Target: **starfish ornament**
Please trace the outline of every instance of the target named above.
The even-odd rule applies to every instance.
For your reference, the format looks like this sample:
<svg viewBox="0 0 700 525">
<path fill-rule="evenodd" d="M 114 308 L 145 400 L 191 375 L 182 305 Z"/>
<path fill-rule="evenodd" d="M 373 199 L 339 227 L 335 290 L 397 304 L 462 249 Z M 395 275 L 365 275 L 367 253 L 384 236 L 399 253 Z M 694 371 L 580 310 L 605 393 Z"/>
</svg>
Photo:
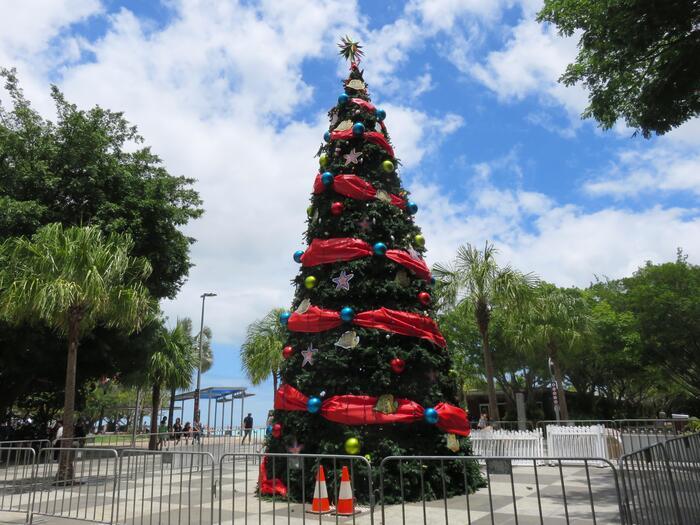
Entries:
<svg viewBox="0 0 700 525">
<path fill-rule="evenodd" d="M 311 342 L 306 350 L 300 351 L 303 358 L 302 367 L 303 367 L 307 364 L 313 365 L 314 356 L 318 351 L 318 349 L 313 348 Z"/>
<path fill-rule="evenodd" d="M 406 250 L 411 258 L 417 261 L 423 260 L 422 259 L 422 258 L 418 252 L 411 246 Z"/>
<path fill-rule="evenodd" d="M 349 291 L 350 287 L 350 281 L 355 275 L 351 273 L 349 274 L 343 269 L 337 277 L 332 278 L 332 282 L 336 285 L 336 291 L 342 290 Z"/>
<path fill-rule="evenodd" d="M 343 156 L 345 160 L 344 165 L 347 166 L 351 164 L 357 164 L 359 161 L 362 154 L 361 152 L 357 152 L 355 148 L 354 148 L 348 153 L 343 155 Z"/>
<path fill-rule="evenodd" d="M 287 451 L 292 454 L 298 454 L 303 450 L 304 446 L 303 444 L 299 444 L 296 439 L 295 439 L 293 443 L 289 446 L 287 447 Z"/>
</svg>

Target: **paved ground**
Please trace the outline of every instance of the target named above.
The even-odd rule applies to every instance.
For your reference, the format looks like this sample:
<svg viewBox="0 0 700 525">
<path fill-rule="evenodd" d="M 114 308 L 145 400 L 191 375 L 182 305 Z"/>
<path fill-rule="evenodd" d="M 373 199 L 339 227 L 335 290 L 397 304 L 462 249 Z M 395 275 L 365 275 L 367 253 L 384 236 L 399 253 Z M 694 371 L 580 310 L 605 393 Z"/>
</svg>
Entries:
<svg viewBox="0 0 700 525">
<path fill-rule="evenodd" d="M 235 474 L 232 462 L 225 462 L 220 483 L 217 466 L 196 455 L 175 455 L 163 461 L 164 456 L 143 454 L 123 462 L 118 485 L 114 483 L 117 471 L 104 459 L 101 473 L 95 472 L 94 459 L 77 472 L 82 483 L 67 487 L 55 487 L 47 474 L 44 489 L 35 500 L 35 510 L 53 516 L 35 515 L 33 522 L 50 525 L 66 524 L 68 520 L 54 516 L 134 524 L 159 524 L 196 525 L 216 522 L 221 511 L 221 524 L 324 523 L 361 524 L 382 523 L 382 507 L 377 505 L 372 516 L 367 508 L 352 518 L 305 514 L 303 505 L 259 500 L 255 494 L 258 466 L 251 461 L 247 463 L 236 461 Z M 591 467 L 587 470 L 580 466 L 555 467 L 543 465 L 537 467 L 537 485 L 533 466 L 515 466 L 511 474 L 489 474 L 489 486 L 471 495 L 429 502 L 387 506 L 383 511 L 385 524 L 472 524 L 476 525 L 535 524 L 620 524 L 618 506 L 611 469 Z M 23 523 L 23 514 L 0 512 L 0 523 Z M 114 490 L 120 501 L 118 508 L 111 508 L 111 495 Z M 212 507 L 212 486 L 215 493 Z"/>
</svg>

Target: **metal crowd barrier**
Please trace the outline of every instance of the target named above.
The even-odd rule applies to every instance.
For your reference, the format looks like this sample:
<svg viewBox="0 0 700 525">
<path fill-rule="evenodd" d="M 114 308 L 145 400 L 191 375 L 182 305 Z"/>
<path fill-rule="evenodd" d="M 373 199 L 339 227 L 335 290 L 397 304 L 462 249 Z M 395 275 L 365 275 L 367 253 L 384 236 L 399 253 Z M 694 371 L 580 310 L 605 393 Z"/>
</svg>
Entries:
<svg viewBox="0 0 700 525">
<path fill-rule="evenodd" d="M 202 452 L 168 451 L 152 451 L 137 449 L 128 449 L 121 452 L 119 464 L 118 487 L 118 495 L 114 519 L 116 523 L 138 524 L 153 523 L 213 524 L 215 520 L 214 500 L 215 490 L 214 460 L 210 453 Z"/>
<path fill-rule="evenodd" d="M 77 519 L 103 523 L 112 523 L 118 472 L 118 458 L 116 450 L 73 448 L 44 448 L 38 454 L 34 477 L 34 488 L 31 509 L 31 516 L 38 515 Z"/>
<path fill-rule="evenodd" d="M 695 525 L 700 523 L 700 433 L 677 438 L 624 455 L 620 460 L 620 471 L 623 489 L 622 497 L 628 525 Z"/>
<path fill-rule="evenodd" d="M 371 466 L 368 460 L 362 456 L 340 455 L 323 455 L 280 453 L 236 453 L 222 456 L 219 463 L 218 504 L 219 523 L 236 524 L 261 523 L 289 523 L 292 519 L 310 523 L 321 522 L 364 524 L 374 525 L 374 491 Z M 327 516 L 311 513 L 318 467 L 323 465 L 329 502 L 333 509 L 339 498 L 343 466 L 347 467 L 355 503 L 356 514 L 349 516 L 340 516 L 332 512 Z M 260 496 L 259 476 L 263 469 L 269 469 L 272 474 L 268 486 L 273 488 L 273 494 Z"/>
<path fill-rule="evenodd" d="M 35 449 L 27 447 L 7 448 L 0 457 L 0 511 L 21 512 L 25 514 L 28 522 L 30 516 L 31 502 L 34 486 L 34 473 L 36 454 Z"/>
<path fill-rule="evenodd" d="M 558 460 L 554 466 L 541 466 L 541 458 L 427 456 L 409 457 L 386 457 L 380 465 L 382 524 L 432 524 L 531 523 L 572 523 L 583 524 L 620 523 L 619 488 L 616 471 L 610 462 L 605 461 L 605 468 L 593 467 L 589 458 L 575 458 L 582 463 L 576 466 L 567 465 Z M 393 493 L 399 492 L 398 505 L 386 504 L 385 472 L 390 470 L 398 474 L 399 487 L 390 487 Z M 424 473 L 430 464 L 437 466 L 440 480 L 438 492 L 426 495 Z M 468 470 L 483 462 L 480 471 L 487 485 L 472 492 L 468 491 Z M 420 496 L 417 502 L 405 502 L 404 492 L 407 486 L 420 487 Z"/>
</svg>

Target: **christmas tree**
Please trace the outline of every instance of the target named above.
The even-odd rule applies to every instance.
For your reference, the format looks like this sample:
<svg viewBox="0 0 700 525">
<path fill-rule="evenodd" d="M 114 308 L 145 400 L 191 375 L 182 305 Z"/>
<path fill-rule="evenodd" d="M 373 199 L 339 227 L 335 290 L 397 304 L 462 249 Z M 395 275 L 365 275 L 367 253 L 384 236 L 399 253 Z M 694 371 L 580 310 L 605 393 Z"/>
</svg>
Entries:
<svg viewBox="0 0 700 525">
<path fill-rule="evenodd" d="M 336 106 L 329 111 L 330 125 L 318 154 L 320 169 L 314 181 L 306 234 L 307 250 L 295 252 L 294 258 L 300 265 L 292 309 L 279 317 L 288 330 L 288 342 L 282 350 L 285 360 L 281 372 L 282 384 L 275 396 L 274 426 L 267 442 L 267 451 L 364 455 L 375 468 L 383 458 L 392 455 L 466 455 L 470 453 L 467 413 L 457 406 L 457 387 L 449 375 L 452 364 L 434 317 L 431 295 L 434 281 L 423 258 L 426 242 L 413 218 L 418 208 L 402 186 L 397 169 L 400 164 L 393 151 L 385 122 L 386 113 L 372 104 L 359 64 L 362 48 L 347 37 L 340 43 L 341 53 L 350 63 L 350 72 Z M 446 468 L 451 494 L 463 493 L 480 482 L 475 465 L 452 462 Z M 433 464 L 425 470 L 426 494 L 442 494 L 442 481 Z M 283 461 L 277 460 L 275 471 L 267 464 L 267 476 L 285 481 L 290 475 Z M 415 484 L 404 493 L 407 500 L 421 497 Z M 397 472 L 388 472 L 384 489 L 399 490 L 391 478 Z M 357 498 L 367 499 L 359 483 Z M 294 486 L 288 490 L 294 498 Z"/>
</svg>

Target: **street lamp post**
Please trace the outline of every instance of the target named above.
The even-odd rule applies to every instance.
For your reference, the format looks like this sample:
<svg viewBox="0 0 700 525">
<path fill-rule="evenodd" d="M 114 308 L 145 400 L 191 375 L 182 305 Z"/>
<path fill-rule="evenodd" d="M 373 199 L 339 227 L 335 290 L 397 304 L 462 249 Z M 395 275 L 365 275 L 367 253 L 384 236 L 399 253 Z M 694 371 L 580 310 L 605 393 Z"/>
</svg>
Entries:
<svg viewBox="0 0 700 525">
<path fill-rule="evenodd" d="M 200 397 L 201 376 L 202 360 L 203 336 L 204 317 L 205 299 L 208 297 L 214 297 L 218 294 L 208 292 L 201 295 L 202 303 L 201 319 L 200 323 L 198 360 L 197 375 L 196 387 L 194 401 L 194 412 L 193 421 L 199 423 L 200 421 L 200 409 L 199 411 Z"/>
</svg>

